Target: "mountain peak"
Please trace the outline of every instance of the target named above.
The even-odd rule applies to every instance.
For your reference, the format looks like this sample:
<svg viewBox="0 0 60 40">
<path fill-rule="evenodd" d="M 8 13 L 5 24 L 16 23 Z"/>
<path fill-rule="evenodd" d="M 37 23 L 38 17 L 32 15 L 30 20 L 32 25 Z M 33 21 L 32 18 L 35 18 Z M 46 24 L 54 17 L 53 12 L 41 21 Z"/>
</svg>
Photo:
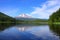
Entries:
<svg viewBox="0 0 60 40">
<path fill-rule="evenodd" d="M 16 17 L 22 18 L 20 17 L 25 18 L 32 18 L 32 17 L 26 14 L 22 14 Z"/>
</svg>

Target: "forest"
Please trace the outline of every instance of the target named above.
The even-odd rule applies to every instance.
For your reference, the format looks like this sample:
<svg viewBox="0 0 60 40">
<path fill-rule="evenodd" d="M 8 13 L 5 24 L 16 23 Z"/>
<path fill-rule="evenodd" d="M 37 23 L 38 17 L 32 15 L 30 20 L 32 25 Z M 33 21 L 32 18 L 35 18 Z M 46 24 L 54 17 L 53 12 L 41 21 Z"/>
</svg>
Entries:
<svg viewBox="0 0 60 40">
<path fill-rule="evenodd" d="M 50 15 L 49 22 L 48 20 L 49 24 L 60 24 L 60 8 L 55 12 L 51 14 L 53 15 Z"/>
<path fill-rule="evenodd" d="M 5 14 L 1 12 L 0 13 L 0 25 L 7 25 L 14 24 L 18 24 L 18 23 L 23 21 L 21 20 L 16 20 L 16 19 Z"/>
</svg>

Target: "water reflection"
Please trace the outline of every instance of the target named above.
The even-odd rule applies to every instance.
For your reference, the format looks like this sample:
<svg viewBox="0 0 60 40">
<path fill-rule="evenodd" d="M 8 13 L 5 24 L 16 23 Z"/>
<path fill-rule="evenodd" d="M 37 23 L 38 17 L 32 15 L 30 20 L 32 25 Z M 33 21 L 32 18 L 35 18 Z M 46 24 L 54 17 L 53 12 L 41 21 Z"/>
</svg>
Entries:
<svg viewBox="0 0 60 40">
<path fill-rule="evenodd" d="M 24 25 L 24 27 L 17 27 L 18 30 L 23 32 L 27 29 Z"/>
<path fill-rule="evenodd" d="M 60 36 L 60 25 L 52 25 L 54 24 L 50 25 L 50 28 L 53 33 L 58 36 Z"/>
<path fill-rule="evenodd" d="M 2 23 L 0 25 L 0 31 L 2 31 L 14 25 L 14 24 Z"/>
<path fill-rule="evenodd" d="M 25 35 L 28 35 L 30 37 L 31 34 L 32 39 L 39 40 L 59 40 L 59 36 L 55 36 L 57 35 L 53 34 L 53 32 L 51 32 L 50 28 L 47 26 L 49 25 L 42 25 L 38 26 L 29 26 L 17 27 L 17 29 L 21 32 L 28 33 Z"/>
<path fill-rule="evenodd" d="M 59 36 L 56 35 L 56 34 L 54 34 L 54 32 L 50 32 L 54 30 L 54 28 L 52 28 L 51 24 L 50 27 L 48 25 L 39 25 L 39 26 L 37 26 L 35 25 L 35 26 L 31 26 L 30 24 L 28 27 L 27 25 L 16 25 L 16 26 L 13 26 L 5 29 L 5 30 L 2 31 L 2 32 L 0 32 L 0 40 L 60 40 L 59 38 Z M 60 29 L 60 28 L 59 28 Z M 52 30 L 53 29 L 53 30 Z"/>
<path fill-rule="evenodd" d="M 16 27 L 18 30 L 23 32 L 26 31 L 26 30 L 31 28 L 32 30 L 32 27 L 36 27 L 34 26 L 29 25 L 31 26 L 26 25 L 24 26 L 25 25 L 21 26 L 18 26 Z"/>
</svg>

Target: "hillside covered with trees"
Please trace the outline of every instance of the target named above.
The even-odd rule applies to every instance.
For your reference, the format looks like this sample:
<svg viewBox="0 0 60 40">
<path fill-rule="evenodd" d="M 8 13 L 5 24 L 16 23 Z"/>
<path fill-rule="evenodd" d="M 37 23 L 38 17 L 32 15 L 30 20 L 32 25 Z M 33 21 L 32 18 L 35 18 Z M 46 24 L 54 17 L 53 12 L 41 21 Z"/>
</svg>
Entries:
<svg viewBox="0 0 60 40">
<path fill-rule="evenodd" d="M 60 24 L 60 7 L 59 10 L 58 10 L 51 15 L 49 19 L 49 23 L 52 24 Z"/>
<path fill-rule="evenodd" d="M 9 16 L 1 12 L 0 13 L 0 25 L 3 24 L 16 24 L 20 22 L 21 24 L 22 20 L 16 20 L 16 19 Z"/>
<path fill-rule="evenodd" d="M 5 13 L 0 12 L 0 23 L 2 23 L 7 22 L 5 23 L 10 22 L 8 23 L 13 22 L 15 21 L 15 19 L 9 16 L 4 14 Z"/>
</svg>

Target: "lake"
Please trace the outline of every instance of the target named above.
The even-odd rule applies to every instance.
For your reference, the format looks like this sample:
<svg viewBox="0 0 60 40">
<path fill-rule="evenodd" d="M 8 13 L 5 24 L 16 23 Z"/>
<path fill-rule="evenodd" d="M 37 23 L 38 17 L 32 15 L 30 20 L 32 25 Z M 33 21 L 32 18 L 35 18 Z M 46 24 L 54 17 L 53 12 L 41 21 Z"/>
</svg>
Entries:
<svg viewBox="0 0 60 40">
<path fill-rule="evenodd" d="M 47 25 L 17 25 L 15 26 L 11 26 L 7 28 L 2 29 L 0 28 L 0 40 L 60 40 L 60 26 L 59 28 L 60 25 L 49 25 L 51 26 Z M 2 27 L 4 26 L 0 26 L 1 27 Z"/>
</svg>

